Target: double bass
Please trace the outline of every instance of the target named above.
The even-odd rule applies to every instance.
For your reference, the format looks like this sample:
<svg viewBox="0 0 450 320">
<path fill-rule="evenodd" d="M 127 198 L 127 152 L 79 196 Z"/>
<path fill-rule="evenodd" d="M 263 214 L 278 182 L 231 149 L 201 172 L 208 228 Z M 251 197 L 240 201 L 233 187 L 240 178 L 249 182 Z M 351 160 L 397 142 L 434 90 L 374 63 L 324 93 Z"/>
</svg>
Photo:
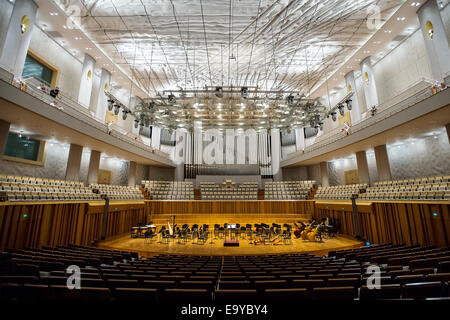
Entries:
<svg viewBox="0 0 450 320">
<path fill-rule="evenodd" d="M 302 231 L 305 229 L 305 224 L 300 221 L 299 222 L 298 220 L 299 224 L 295 223 L 294 224 L 296 228 L 295 232 L 294 230 L 294 235 L 296 239 L 300 238 L 301 236 Z"/>
<path fill-rule="evenodd" d="M 301 235 L 300 235 L 303 240 L 308 240 L 308 232 L 309 234 L 312 230 L 314 223 L 315 225 L 315 220 L 313 220 L 309 225 L 305 227 L 303 231 L 301 233 Z"/>
</svg>

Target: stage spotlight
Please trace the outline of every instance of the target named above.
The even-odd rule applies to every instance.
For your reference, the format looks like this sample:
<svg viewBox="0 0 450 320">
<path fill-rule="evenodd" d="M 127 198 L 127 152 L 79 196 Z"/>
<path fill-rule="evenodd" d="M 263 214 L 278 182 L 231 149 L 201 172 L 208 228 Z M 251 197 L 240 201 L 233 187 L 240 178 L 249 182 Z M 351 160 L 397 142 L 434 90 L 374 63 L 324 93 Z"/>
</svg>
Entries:
<svg viewBox="0 0 450 320">
<path fill-rule="evenodd" d="M 122 113 L 122 119 L 125 120 L 126 120 L 128 112 L 127 110 L 123 110 Z"/>
<path fill-rule="evenodd" d="M 223 88 L 221 87 L 216 87 L 215 89 L 215 93 L 216 97 L 221 98 L 223 97 Z"/>
<path fill-rule="evenodd" d="M 173 94 L 169 94 L 171 95 L 168 95 L 168 100 L 170 104 L 174 104 L 176 101 L 176 99 L 174 95 Z"/>
<path fill-rule="evenodd" d="M 112 111 L 114 103 L 114 100 L 110 99 L 107 100 L 108 104 L 108 110 L 111 111 Z"/>
<path fill-rule="evenodd" d="M 152 112 L 156 107 L 156 106 L 155 102 L 151 101 L 153 102 L 150 102 L 148 107 Z"/>
<path fill-rule="evenodd" d="M 114 114 L 117 115 L 119 114 L 120 109 L 120 105 L 115 104 L 114 107 Z"/>
<path fill-rule="evenodd" d="M 240 91 L 241 96 L 246 99 L 248 96 L 248 88 L 246 87 L 242 87 Z"/>
<path fill-rule="evenodd" d="M 319 126 L 319 128 L 322 132 L 323 130 L 323 122 L 319 122 L 318 124 Z"/>
<path fill-rule="evenodd" d="M 347 108 L 349 111 L 352 110 L 352 101 L 353 100 L 349 99 L 345 101 L 347 105 Z"/>
<path fill-rule="evenodd" d="M 134 128 L 136 128 L 137 129 L 139 125 L 139 120 L 134 120 Z"/>
<path fill-rule="evenodd" d="M 310 121 L 310 126 L 314 128 L 316 124 L 314 118 L 311 118 Z"/>
<path fill-rule="evenodd" d="M 142 129 L 144 127 L 144 123 L 142 120 L 139 124 Z"/>
<path fill-rule="evenodd" d="M 289 105 L 293 105 L 294 103 L 294 96 L 290 95 L 285 99 L 287 100 L 287 104 Z"/>
<path fill-rule="evenodd" d="M 341 104 L 339 104 L 338 107 L 337 107 L 341 116 L 344 116 L 344 111 L 345 113 L 344 106 Z"/>
<path fill-rule="evenodd" d="M 330 114 L 332 118 L 333 121 L 335 122 L 337 119 L 337 113 L 335 112 L 331 112 L 331 114 Z"/>
</svg>

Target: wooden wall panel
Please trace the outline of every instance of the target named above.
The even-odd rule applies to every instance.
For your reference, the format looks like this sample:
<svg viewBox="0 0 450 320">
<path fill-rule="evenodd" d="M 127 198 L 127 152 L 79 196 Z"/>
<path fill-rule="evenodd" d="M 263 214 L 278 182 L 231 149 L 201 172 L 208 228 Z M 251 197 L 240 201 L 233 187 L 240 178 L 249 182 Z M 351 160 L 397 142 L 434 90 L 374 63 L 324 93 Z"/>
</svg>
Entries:
<svg viewBox="0 0 450 320">
<path fill-rule="evenodd" d="M 201 214 L 203 213 L 214 214 L 218 213 L 223 214 L 244 213 L 257 214 L 267 213 L 280 214 L 312 214 L 314 211 L 314 201 L 279 201 L 263 200 L 265 201 L 251 200 L 234 201 L 226 200 L 210 201 L 206 200 L 188 201 L 168 201 L 148 200 L 146 202 L 152 214 Z"/>
<path fill-rule="evenodd" d="M 377 202 L 372 203 L 362 202 L 358 202 L 357 205 L 361 228 L 361 234 L 363 238 L 373 243 L 384 243 L 388 242 L 397 243 L 428 245 L 436 245 L 442 247 L 446 247 L 450 246 L 450 204 L 447 202 L 402 202 L 398 201 L 388 202 Z M 341 233 L 354 236 L 353 217 L 350 200 L 347 202 L 347 206 L 331 201 L 327 203 L 317 201 L 314 218 L 319 219 L 326 217 L 331 217 L 339 220 L 341 227 Z M 338 207 L 342 207 L 340 211 Z"/>
<path fill-rule="evenodd" d="M 9 248 L 38 248 L 44 246 L 51 246 L 72 244 L 89 245 L 94 241 L 100 239 L 101 233 L 104 206 L 100 203 L 74 202 L 51 202 L 37 203 L 0 203 L 0 249 Z M 108 219 L 107 237 L 113 236 L 129 232 L 131 227 L 146 221 L 144 202 L 141 201 L 137 203 L 125 202 L 112 203 L 109 208 Z"/>
</svg>

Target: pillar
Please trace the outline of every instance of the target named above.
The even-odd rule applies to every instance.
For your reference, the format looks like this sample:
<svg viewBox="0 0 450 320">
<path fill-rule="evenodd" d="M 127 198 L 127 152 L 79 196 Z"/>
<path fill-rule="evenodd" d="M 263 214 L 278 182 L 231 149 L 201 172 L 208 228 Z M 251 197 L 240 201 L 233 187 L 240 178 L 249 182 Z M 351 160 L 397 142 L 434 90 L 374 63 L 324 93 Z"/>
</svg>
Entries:
<svg viewBox="0 0 450 320">
<path fill-rule="evenodd" d="M 357 122 L 361 119 L 361 115 L 360 106 L 356 90 L 356 86 L 354 72 L 353 70 L 345 75 L 345 79 L 347 90 L 348 93 L 352 92 L 353 96 L 351 97 L 352 103 L 352 110 L 350 111 L 351 119 L 351 123 L 353 124 Z"/>
<path fill-rule="evenodd" d="M 421 6 L 417 12 L 422 34 L 424 38 L 425 45 L 428 56 L 431 69 L 432 75 L 435 80 L 443 80 L 444 76 L 450 71 L 450 53 L 449 42 L 439 9 L 436 0 L 429 0 Z"/>
<path fill-rule="evenodd" d="M 378 98 L 376 85 L 372 65 L 371 58 L 370 56 L 362 60 L 360 65 L 361 67 L 361 76 L 363 83 L 364 94 L 366 102 L 366 105 L 368 110 L 373 106 L 377 106 L 379 102 L 378 103 Z"/>
<path fill-rule="evenodd" d="M 31 39 L 32 31 L 35 23 L 37 10 L 38 8 L 34 1 L 26 0 L 16 0 L 13 8 L 7 29 L 2 31 L 6 34 L 1 38 L 0 49 L 1 54 L 0 59 L 0 65 L 2 65 L 16 76 L 21 76 Z"/>
<path fill-rule="evenodd" d="M 94 71 L 96 60 L 89 55 L 85 53 L 83 64 L 79 90 L 78 102 L 87 109 L 89 108 L 92 90 L 94 77 Z"/>
<path fill-rule="evenodd" d="M 136 162 L 132 161 L 130 161 L 129 164 L 128 181 L 128 185 L 131 186 L 135 186 L 136 184 L 136 180 L 137 166 Z"/>
<path fill-rule="evenodd" d="M 90 111 L 92 111 L 98 119 L 104 122 L 106 116 L 107 104 L 107 97 L 105 93 L 109 91 L 111 87 L 110 86 L 111 75 L 109 71 L 102 69 L 101 74 L 99 90 L 96 104 L 94 104 L 94 109 Z"/>
<path fill-rule="evenodd" d="M 175 143 L 173 162 L 176 164 L 174 178 L 175 176 L 175 181 L 184 181 L 184 166 L 186 158 L 186 137 L 188 133 L 185 129 L 177 129 L 175 133 L 175 137 L 176 145 Z"/>
<path fill-rule="evenodd" d="M 160 148 L 161 130 L 161 128 L 154 126 L 152 126 L 151 146 L 154 149 L 159 150 Z"/>
<path fill-rule="evenodd" d="M 80 169 L 82 154 L 83 147 L 75 144 L 71 144 L 70 147 L 69 153 L 66 170 L 66 174 L 65 178 L 66 180 L 79 181 L 79 177 Z"/>
<path fill-rule="evenodd" d="M 87 180 L 87 184 L 97 184 L 98 182 L 98 173 L 100 162 L 101 152 L 94 150 L 92 150 L 90 156 L 90 157 Z"/>
<path fill-rule="evenodd" d="M 281 147 L 280 130 L 276 128 L 275 129 L 271 129 L 270 133 L 271 137 L 271 155 L 273 181 L 281 181 L 282 179 L 282 172 L 280 169 Z"/>
<path fill-rule="evenodd" d="M 367 160 L 366 153 L 365 151 L 360 151 L 356 153 L 356 157 L 358 173 L 359 183 L 364 184 L 370 184 L 370 181 L 369 172 Z"/>
<path fill-rule="evenodd" d="M 375 146 L 374 150 L 378 175 L 379 181 L 391 180 L 392 179 L 391 174 L 389 161 L 387 152 L 386 145 Z"/>
<path fill-rule="evenodd" d="M 0 157 L 3 155 L 5 150 L 8 138 L 10 127 L 10 123 L 0 119 Z"/>
<path fill-rule="evenodd" d="M 327 162 L 321 162 L 320 165 L 320 169 L 321 183 L 323 187 L 325 187 L 329 186 L 328 170 L 328 166 Z"/>
<path fill-rule="evenodd" d="M 305 147 L 305 143 L 304 128 L 302 127 L 300 128 L 295 128 L 296 142 L 296 150 L 299 151 L 303 151 Z"/>
</svg>

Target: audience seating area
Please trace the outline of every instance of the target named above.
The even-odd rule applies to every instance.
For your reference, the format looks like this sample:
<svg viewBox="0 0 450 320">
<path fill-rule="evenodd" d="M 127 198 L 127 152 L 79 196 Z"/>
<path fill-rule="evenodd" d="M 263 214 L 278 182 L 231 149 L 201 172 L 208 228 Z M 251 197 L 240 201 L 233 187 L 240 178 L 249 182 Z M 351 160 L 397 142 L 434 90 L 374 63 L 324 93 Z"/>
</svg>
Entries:
<svg viewBox="0 0 450 320">
<path fill-rule="evenodd" d="M 19 176 L 0 175 L 0 200 L 5 201 L 80 201 L 101 200 L 100 195 L 92 193 L 91 189 L 84 186 L 82 182 L 39 178 Z"/>
<path fill-rule="evenodd" d="M 450 200 L 450 176 L 439 176 L 435 177 L 428 177 L 412 179 L 402 180 L 375 182 L 374 186 L 366 189 L 366 192 L 359 195 L 359 199 L 364 200 L 443 200 Z"/>
<path fill-rule="evenodd" d="M 221 185 L 211 182 L 201 183 L 200 186 L 202 200 L 257 200 L 258 192 L 258 182 L 248 182 L 242 183 L 238 185 L 230 180 L 225 180 Z"/>
<path fill-rule="evenodd" d="M 158 200 L 194 200 L 194 188 L 192 182 L 163 181 L 153 181 L 143 180 L 142 185 L 145 190 L 147 194 L 149 199 Z"/>
<path fill-rule="evenodd" d="M 78 299 L 101 300 L 172 300 L 183 299 L 209 301 L 266 299 L 301 300 L 328 300 L 419 299 L 448 297 L 450 276 L 450 248 L 442 248 L 384 244 L 365 247 L 358 249 L 330 252 L 328 256 L 316 256 L 308 254 L 294 254 L 251 256 L 210 256 L 160 255 L 144 260 L 138 258 L 137 254 L 74 246 L 28 250 L 9 250 L 1 254 L 0 299 L 15 300 L 63 300 Z M 74 264 L 81 267 L 81 290 L 68 290 L 66 284 L 68 275 L 65 271 L 66 266 Z M 380 266 L 380 289 L 368 289 L 367 280 L 372 273 L 365 273 L 370 265 Z"/>
<path fill-rule="evenodd" d="M 266 182 L 264 190 L 264 198 L 267 200 L 295 200 L 308 199 L 311 193 L 311 191 L 316 181 L 283 181 L 281 182 Z"/>
<path fill-rule="evenodd" d="M 143 200 L 145 199 L 139 187 L 137 186 L 129 186 L 113 185 L 95 184 L 91 184 L 90 187 L 94 193 L 98 193 L 103 197 L 107 196 L 111 200 Z"/>
<path fill-rule="evenodd" d="M 319 187 L 317 192 L 314 198 L 316 199 L 337 200 L 346 200 L 351 199 L 352 195 L 358 195 L 361 191 L 365 190 L 368 186 L 367 184 L 354 184 L 350 185 L 341 185 L 337 186 Z"/>
</svg>

